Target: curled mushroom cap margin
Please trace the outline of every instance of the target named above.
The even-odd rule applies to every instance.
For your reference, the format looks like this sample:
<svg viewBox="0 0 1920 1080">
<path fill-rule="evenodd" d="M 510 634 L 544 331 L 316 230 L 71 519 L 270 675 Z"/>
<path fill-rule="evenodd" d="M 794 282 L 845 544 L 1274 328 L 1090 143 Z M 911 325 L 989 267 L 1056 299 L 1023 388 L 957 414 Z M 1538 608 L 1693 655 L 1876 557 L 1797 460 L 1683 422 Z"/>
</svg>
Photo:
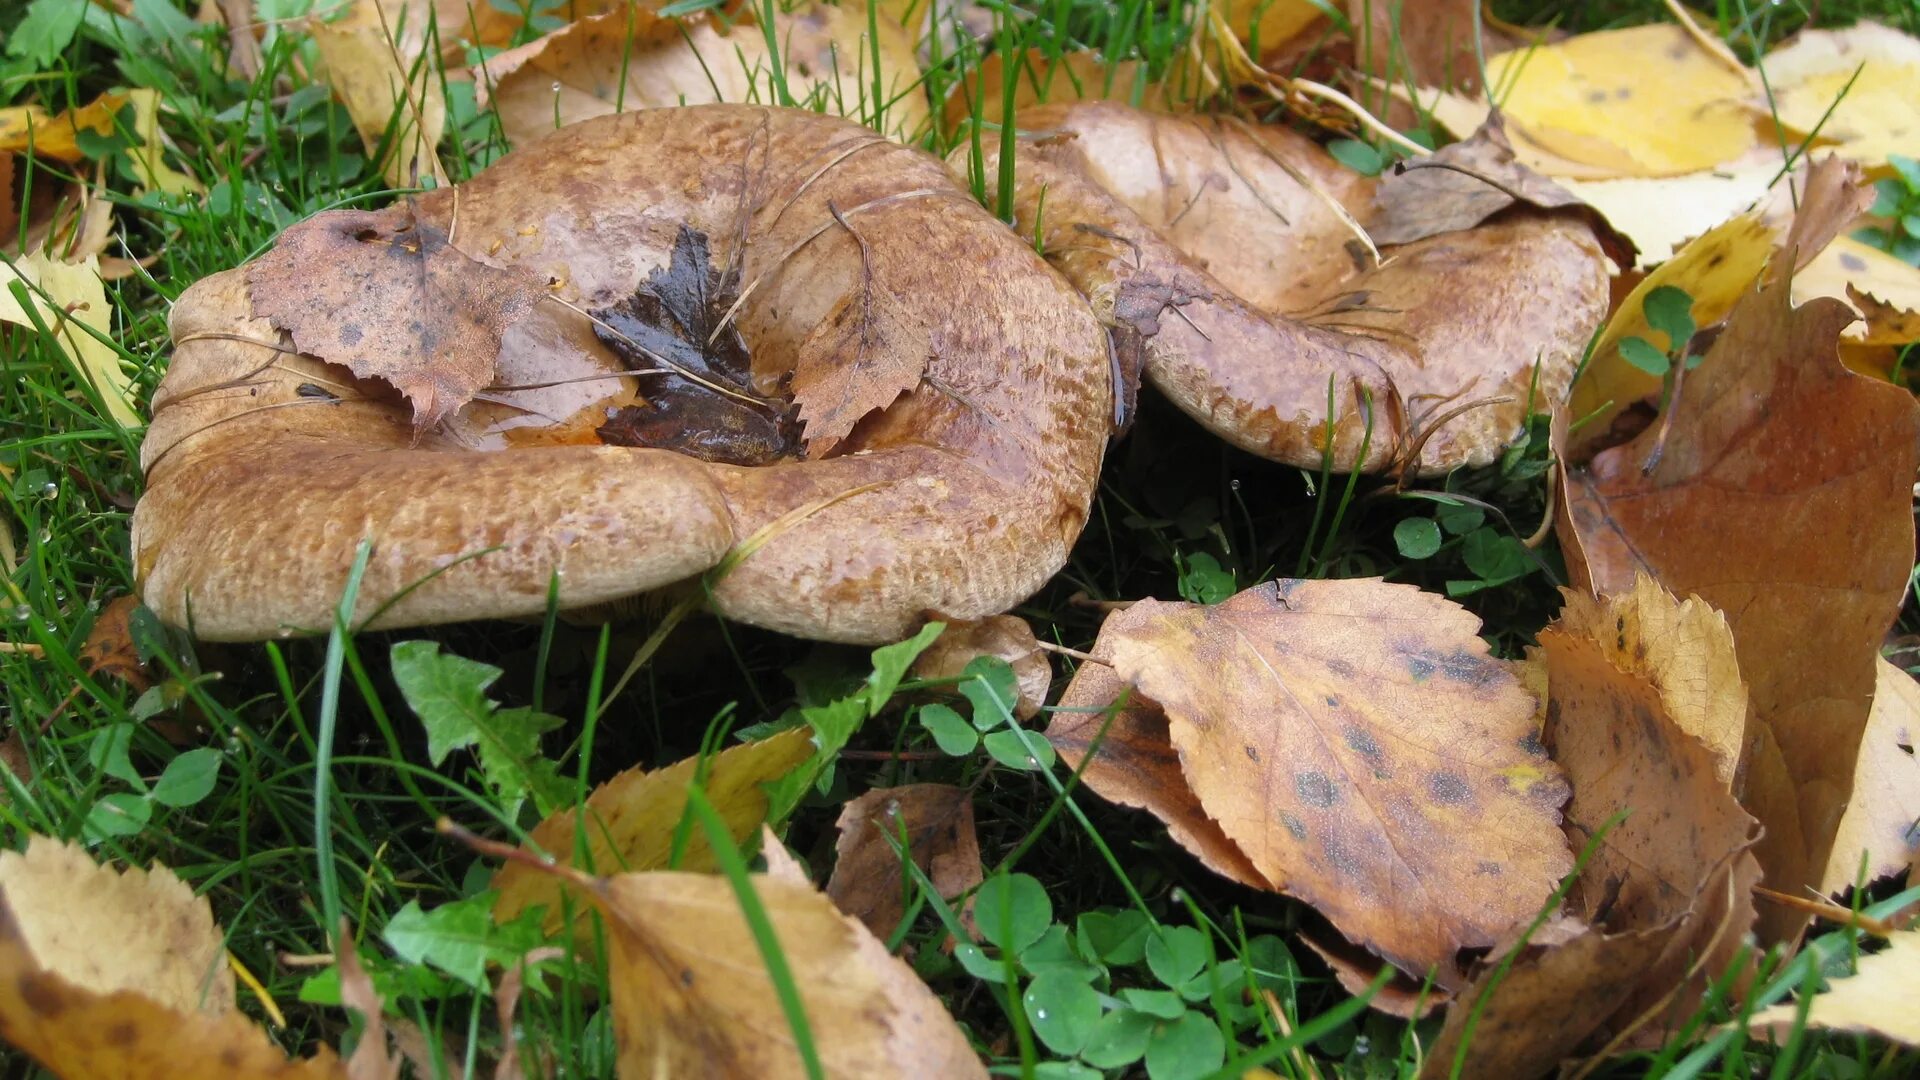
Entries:
<svg viewBox="0 0 1920 1080">
<path fill-rule="evenodd" d="M 846 122 L 793 110 L 718 105 L 643 111 L 582 122 L 498 162 L 467 183 L 395 206 L 363 235 L 417 227 L 478 264 L 532 276 L 549 293 L 503 331 L 492 382 L 444 420 L 418 432 L 393 385 L 354 374 L 264 316 L 246 266 L 195 283 L 172 310 L 173 361 L 157 393 L 142 459 L 148 487 L 134 514 L 134 556 L 143 599 L 162 618 L 212 640 L 249 640 L 327 628 L 363 538 L 372 544 L 353 617 L 385 627 L 540 614 L 554 586 L 562 609 L 601 604 L 694 579 L 733 555 L 737 562 L 713 586 L 713 608 L 732 619 L 802 636 L 863 644 L 899 639 L 930 614 L 969 619 L 1005 610 L 1037 590 L 1064 562 L 1088 515 L 1114 407 L 1106 337 L 1082 298 L 1013 233 L 970 200 L 938 160 Z M 729 311 L 750 362 L 732 394 L 800 426 L 801 438 L 754 463 L 675 451 L 671 436 L 607 446 L 612 421 L 659 394 L 663 375 L 634 375 L 633 338 L 608 329 L 687 250 L 694 235 L 717 288 L 707 312 Z M 316 290 L 338 285 L 338 267 L 311 265 Z M 867 409 L 861 388 L 878 379 L 883 398 Z"/>
</svg>

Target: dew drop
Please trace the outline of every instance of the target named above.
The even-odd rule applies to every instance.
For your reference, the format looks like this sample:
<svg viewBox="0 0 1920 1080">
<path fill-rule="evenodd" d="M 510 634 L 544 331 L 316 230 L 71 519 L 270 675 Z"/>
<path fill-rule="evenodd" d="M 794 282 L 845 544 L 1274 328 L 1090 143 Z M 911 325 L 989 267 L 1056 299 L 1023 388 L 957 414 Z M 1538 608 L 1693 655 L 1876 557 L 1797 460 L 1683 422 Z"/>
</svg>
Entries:
<svg viewBox="0 0 1920 1080">
<path fill-rule="evenodd" d="M 12 610 L 12 616 L 15 622 L 24 622 L 31 618 L 33 612 L 30 605 L 22 604 L 15 606 Z"/>
<path fill-rule="evenodd" d="M 58 494 L 59 490 L 58 484 L 50 481 L 41 486 L 41 494 L 44 498 L 51 499 L 55 498 Z"/>
<path fill-rule="evenodd" d="M 42 545 L 46 545 L 51 543 L 53 538 L 51 531 L 43 528 L 38 535 L 38 543 Z"/>
<path fill-rule="evenodd" d="M 1036 1021 L 1044 1021 L 1048 1019 L 1048 1012 L 1044 1008 L 1035 1010 L 1034 1017 Z"/>
</svg>

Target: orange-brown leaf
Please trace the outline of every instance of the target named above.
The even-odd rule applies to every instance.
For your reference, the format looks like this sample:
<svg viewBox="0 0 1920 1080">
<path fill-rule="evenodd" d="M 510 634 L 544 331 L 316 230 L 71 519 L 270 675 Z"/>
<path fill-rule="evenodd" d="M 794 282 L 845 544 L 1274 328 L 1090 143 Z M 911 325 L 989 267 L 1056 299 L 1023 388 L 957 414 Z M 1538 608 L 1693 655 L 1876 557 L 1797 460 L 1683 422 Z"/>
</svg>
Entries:
<svg viewBox="0 0 1920 1080">
<path fill-rule="evenodd" d="M 1600 594 L 1624 591 L 1644 571 L 1677 594 L 1694 594 L 1726 613 L 1754 712 L 1744 803 L 1767 830 L 1757 852 L 1771 888 L 1788 893 L 1821 883 L 1840 816 L 1846 805 L 1874 686 L 1876 650 L 1904 595 L 1914 543 L 1910 488 L 1920 457 L 1920 416 L 1906 391 L 1846 371 L 1837 360 L 1837 341 L 1851 314 L 1837 301 L 1817 300 L 1793 309 L 1786 280 L 1776 280 L 1741 299 L 1702 365 L 1687 377 L 1665 436 L 1664 421 L 1569 476 L 1566 518 L 1584 557 L 1568 561 L 1578 583 Z M 1776 907 L 1762 920 L 1771 940 L 1796 938 L 1806 918 Z"/>
<path fill-rule="evenodd" d="M 1023 721 L 1034 718 L 1046 701 L 1052 680 L 1052 666 L 1027 622 L 1015 615 L 997 615 L 974 621 L 948 621 L 946 630 L 917 658 L 911 671 L 915 678 L 933 680 L 958 678 L 969 663 L 980 656 L 993 656 L 1006 661 L 1014 669 L 1019 697 L 1014 707 L 1014 717 Z"/>
<path fill-rule="evenodd" d="M 1108 618 L 1098 645 L 1117 673 L 1164 708 L 1184 772 L 1200 803 L 1269 882 L 1319 908 L 1347 936 L 1415 974 L 1437 969 L 1443 985 L 1454 981 L 1453 958 L 1459 949 L 1496 944 L 1535 913 L 1573 862 L 1557 824 L 1567 788 L 1537 742 L 1534 699 L 1506 666 L 1490 657 L 1473 615 L 1439 597 L 1408 586 L 1352 581 L 1284 581 L 1256 587 L 1215 606 L 1142 601 Z"/>
</svg>

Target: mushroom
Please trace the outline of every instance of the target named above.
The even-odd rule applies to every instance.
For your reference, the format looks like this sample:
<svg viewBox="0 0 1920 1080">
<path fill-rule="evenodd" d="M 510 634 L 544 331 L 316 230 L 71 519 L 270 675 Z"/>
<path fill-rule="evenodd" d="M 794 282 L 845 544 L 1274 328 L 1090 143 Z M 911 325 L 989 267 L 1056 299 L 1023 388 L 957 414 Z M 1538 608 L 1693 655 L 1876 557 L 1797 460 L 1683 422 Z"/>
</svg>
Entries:
<svg viewBox="0 0 1920 1080">
<path fill-rule="evenodd" d="M 1046 258 L 1085 294 L 1112 335 L 1119 358 L 1207 428 L 1253 454 L 1304 467 L 1321 467 L 1332 405 L 1332 465 L 1337 471 L 1399 469 L 1427 475 L 1489 462 L 1522 431 L 1528 411 L 1564 393 L 1588 339 L 1608 311 L 1608 262 L 1589 213 L 1553 204 L 1563 193 L 1528 175 L 1519 201 L 1501 196 L 1515 169 L 1508 154 L 1494 187 L 1453 168 L 1452 177 L 1494 198 L 1468 229 L 1455 220 L 1408 231 L 1428 200 L 1449 213 L 1476 199 L 1443 200 L 1361 176 L 1297 132 L 1223 117 L 1157 115 L 1107 101 L 1031 108 L 1018 114 L 1014 207 L 1022 235 L 1039 237 Z M 1390 219 L 1396 233 L 1421 238 L 1379 251 L 1362 224 Z M 1467 144 L 1469 162 L 1501 157 L 1497 145 Z M 998 155 L 989 150 L 984 167 L 993 176 Z"/>
<path fill-rule="evenodd" d="M 133 521 L 140 594 L 160 617 L 212 640 L 247 640 L 329 627 L 363 539 L 371 543 L 352 618 L 375 628 L 540 614 L 553 587 L 564 610 L 705 580 L 719 615 L 799 636 L 864 644 L 900 639 L 929 615 L 978 619 L 1027 598 L 1063 564 L 1087 517 L 1113 412 L 1111 364 L 1102 330 L 1080 296 L 1015 234 L 973 202 L 938 160 L 849 123 L 796 110 L 716 105 L 633 112 L 579 123 L 502 159 L 468 182 L 371 215 L 304 222 L 261 262 L 208 277 L 183 293 L 172 312 L 173 363 L 156 394 L 142 461 L 148 484 Z M 336 339 L 361 341 L 366 312 L 387 312 L 425 340 L 444 319 L 458 343 L 497 332 L 498 353 L 469 400 L 399 394 L 394 371 L 375 377 L 328 360 Z M 347 272 L 382 245 L 415 274 L 410 298 Z M 506 274 L 533 285 L 497 310 L 472 310 L 466 282 Z M 340 262 L 299 253 L 341 247 Z M 385 355 L 388 368 L 426 360 Z M 333 323 L 315 346 L 314 323 Z"/>
</svg>

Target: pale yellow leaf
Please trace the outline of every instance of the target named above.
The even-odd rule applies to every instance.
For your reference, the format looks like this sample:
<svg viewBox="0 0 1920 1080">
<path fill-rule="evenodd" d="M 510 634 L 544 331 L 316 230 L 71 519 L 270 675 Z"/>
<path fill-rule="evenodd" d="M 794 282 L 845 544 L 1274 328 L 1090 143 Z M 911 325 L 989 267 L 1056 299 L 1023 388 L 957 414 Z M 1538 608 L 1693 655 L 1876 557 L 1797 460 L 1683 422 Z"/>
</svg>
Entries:
<svg viewBox="0 0 1920 1080">
<path fill-rule="evenodd" d="M 1812 998 L 1806 1026 L 1830 1031 L 1868 1034 L 1910 1045 L 1920 1045 L 1920 929 L 1893 933 L 1885 950 L 1862 958 L 1853 977 L 1831 981 L 1828 989 Z M 1794 1029 L 1798 1002 L 1781 1002 L 1752 1015 L 1749 1030 L 1766 1030 L 1783 1039 Z"/>
<path fill-rule="evenodd" d="M 1840 823 L 1820 891 L 1835 894 L 1862 881 L 1871 881 L 1909 869 L 1909 882 L 1920 883 L 1920 759 L 1914 754 L 1920 739 L 1920 685 L 1906 672 L 1883 659 L 1878 663 L 1874 703 L 1864 732 L 1849 803 Z"/>
<path fill-rule="evenodd" d="M 1793 299 L 1798 304 L 1817 296 L 1829 296 L 1847 303 L 1864 317 L 1842 332 L 1847 341 L 1865 345 L 1905 345 L 1920 337 L 1920 289 L 1920 269 L 1858 240 L 1845 236 L 1836 238 L 1825 250 L 1796 272 L 1793 281 Z M 1881 305 L 1864 305 L 1852 294 L 1855 290 L 1879 301 Z"/>
<path fill-rule="evenodd" d="M 143 423 L 132 401 L 133 381 L 123 372 L 119 355 L 112 346 L 82 329 L 87 326 L 103 335 L 110 335 L 112 314 L 98 270 L 97 256 L 89 256 L 81 263 L 60 262 L 37 250 L 15 260 L 10 267 L 0 263 L 0 321 L 30 327 L 34 324 L 12 294 L 8 283 L 20 279 L 27 284 L 29 298 L 42 323 L 55 335 L 63 352 L 101 396 L 112 419 L 126 429 L 140 428 Z M 33 290 L 36 284 L 45 296 Z"/>
<path fill-rule="evenodd" d="M 1821 140 L 1836 142 L 1841 153 L 1868 166 L 1884 165 L 1889 154 L 1920 155 L 1920 41 L 1881 24 L 1862 22 L 1844 30 L 1808 30 L 1761 60 L 1781 122 L 1803 136 L 1816 133 Z"/>
<path fill-rule="evenodd" d="M 438 187 L 448 181 L 435 150 L 444 128 L 445 108 L 432 59 L 422 58 L 418 45 L 405 39 L 396 44 L 377 16 L 361 10 L 351 10 L 337 24 L 310 18 L 308 27 L 324 62 L 326 80 L 346 108 L 370 155 L 384 144 L 388 150 L 379 163 L 387 182 L 396 187 L 423 187 L 429 179 Z M 356 0 L 356 9 L 370 8 L 374 0 Z"/>
</svg>

